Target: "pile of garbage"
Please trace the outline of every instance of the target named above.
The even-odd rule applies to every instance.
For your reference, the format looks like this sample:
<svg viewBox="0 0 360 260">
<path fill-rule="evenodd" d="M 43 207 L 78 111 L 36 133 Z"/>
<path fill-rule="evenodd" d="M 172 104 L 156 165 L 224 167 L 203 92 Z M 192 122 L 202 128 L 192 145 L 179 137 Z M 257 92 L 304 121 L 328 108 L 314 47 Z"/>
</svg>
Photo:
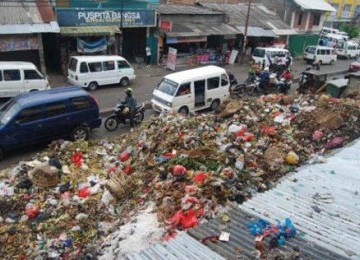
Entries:
<svg viewBox="0 0 360 260">
<path fill-rule="evenodd" d="M 0 174 L 0 254 L 5 258 L 67 258 L 96 257 L 105 245 L 106 237 L 124 224 L 130 221 L 137 210 L 148 202 L 154 202 L 158 219 L 167 228 L 166 239 L 176 236 L 176 231 L 190 228 L 218 215 L 229 200 L 240 204 L 255 193 L 270 189 L 278 179 L 302 164 L 325 161 L 321 155 L 334 148 L 340 147 L 360 136 L 360 102 L 356 100 L 330 98 L 326 96 L 301 96 L 295 100 L 291 96 L 269 95 L 256 99 L 230 101 L 223 105 L 220 113 L 183 117 L 179 115 L 162 115 L 154 117 L 135 130 L 110 141 L 106 140 L 74 143 L 60 140 L 52 143 L 47 151 L 39 155 L 31 161 L 21 162 L 14 168 L 2 170 Z"/>
</svg>

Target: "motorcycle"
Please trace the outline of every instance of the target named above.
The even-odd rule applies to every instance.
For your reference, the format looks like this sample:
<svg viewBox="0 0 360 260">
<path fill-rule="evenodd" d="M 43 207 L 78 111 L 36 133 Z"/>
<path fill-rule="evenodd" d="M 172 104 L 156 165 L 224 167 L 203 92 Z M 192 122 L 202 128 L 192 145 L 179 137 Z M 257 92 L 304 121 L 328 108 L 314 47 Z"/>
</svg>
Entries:
<svg viewBox="0 0 360 260">
<path fill-rule="evenodd" d="M 119 124 L 122 123 L 126 124 L 128 121 L 130 124 L 130 117 L 123 114 L 123 109 L 127 107 L 120 102 L 118 103 L 117 103 L 112 113 L 105 121 L 104 125 L 106 129 L 107 130 L 111 132 L 116 130 L 117 129 Z M 140 103 L 142 104 L 138 105 L 133 113 L 133 123 L 138 124 L 142 122 L 144 118 L 145 108 L 145 107 L 144 103 Z"/>
</svg>

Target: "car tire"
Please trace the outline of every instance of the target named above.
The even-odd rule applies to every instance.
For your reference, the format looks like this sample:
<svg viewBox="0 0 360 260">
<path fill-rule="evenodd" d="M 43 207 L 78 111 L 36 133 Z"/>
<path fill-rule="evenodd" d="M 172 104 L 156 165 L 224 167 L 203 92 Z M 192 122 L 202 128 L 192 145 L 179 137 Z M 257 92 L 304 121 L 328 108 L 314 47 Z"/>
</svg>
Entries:
<svg viewBox="0 0 360 260">
<path fill-rule="evenodd" d="M 87 88 L 88 88 L 89 91 L 95 91 L 98 87 L 98 86 L 97 82 L 90 82 Z"/>
<path fill-rule="evenodd" d="M 129 79 L 127 78 L 123 78 L 121 79 L 119 85 L 120 83 L 120 87 L 127 87 L 129 84 Z"/>
<path fill-rule="evenodd" d="M 33 89 L 28 92 L 36 92 L 40 90 L 37 89 Z"/>
<path fill-rule="evenodd" d="M 88 127 L 83 126 L 79 126 L 79 127 L 74 128 L 72 132 L 71 131 L 70 139 L 73 141 L 81 141 L 88 140 L 89 136 L 89 131 Z"/>
<path fill-rule="evenodd" d="M 210 108 L 212 111 L 217 111 L 220 106 L 220 101 L 217 99 L 215 100 L 211 103 Z"/>
<path fill-rule="evenodd" d="M 183 115 L 188 115 L 189 111 L 189 109 L 185 106 L 181 107 L 178 111 L 178 113 L 182 114 Z"/>
</svg>

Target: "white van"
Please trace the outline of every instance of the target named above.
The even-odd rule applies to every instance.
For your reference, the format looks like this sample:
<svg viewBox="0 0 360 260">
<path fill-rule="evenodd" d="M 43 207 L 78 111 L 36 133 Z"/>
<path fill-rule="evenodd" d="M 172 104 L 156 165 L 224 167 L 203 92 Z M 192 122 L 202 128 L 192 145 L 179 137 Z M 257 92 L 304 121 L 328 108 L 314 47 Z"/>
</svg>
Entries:
<svg viewBox="0 0 360 260">
<path fill-rule="evenodd" d="M 337 56 L 334 48 L 327 47 L 323 46 L 307 46 L 307 47 L 304 52 L 304 60 L 308 62 L 309 63 L 313 62 L 317 60 L 322 64 L 333 64 L 337 60 Z"/>
<path fill-rule="evenodd" d="M 183 114 L 187 114 L 210 107 L 212 110 L 216 110 L 224 100 L 226 100 L 230 95 L 229 89 L 230 85 L 229 78 L 225 69 L 212 65 L 199 68 L 192 69 L 174 73 L 168 75 L 163 78 L 157 87 L 153 92 L 153 96 L 151 101 L 154 109 L 159 112 L 178 112 Z"/>
<path fill-rule="evenodd" d="M 50 88 L 48 80 L 42 75 L 33 63 L 27 62 L 10 61 L 8 62 L 0 62 L 0 97 L 13 97 L 18 95 L 22 93 L 35 91 L 48 89 Z"/>
<path fill-rule="evenodd" d="M 322 35 L 331 34 L 335 34 L 339 33 L 339 30 L 337 29 L 327 27 L 323 27 L 320 33 Z"/>
<path fill-rule="evenodd" d="M 339 45 L 337 49 L 336 47 L 336 52 L 338 56 L 349 58 L 353 58 L 359 56 L 360 54 L 360 47 L 358 43 L 350 41 L 348 41 Z"/>
<path fill-rule="evenodd" d="M 261 64 L 265 64 L 265 68 L 266 67 L 270 66 L 270 62 L 269 59 L 271 59 L 271 61 L 273 64 L 277 61 L 275 59 L 278 57 L 283 57 L 288 55 L 291 57 L 290 51 L 286 49 L 276 48 L 263 48 L 257 47 L 259 48 L 255 48 L 254 53 L 253 51 L 252 57 L 256 63 L 260 62 Z M 293 60 L 292 57 L 291 60 Z"/>
<path fill-rule="evenodd" d="M 343 43 L 349 39 L 349 37 L 345 35 L 337 34 L 326 34 L 319 39 L 319 45 L 327 47 L 331 47 L 336 48 L 338 45 Z"/>
<path fill-rule="evenodd" d="M 68 68 L 68 81 L 73 85 L 85 88 L 92 91 L 96 89 L 99 86 L 105 85 L 118 84 L 123 87 L 128 86 L 131 80 L 135 79 L 134 69 L 127 60 L 120 56 L 113 55 L 111 56 L 75 56 L 71 57 Z"/>
</svg>

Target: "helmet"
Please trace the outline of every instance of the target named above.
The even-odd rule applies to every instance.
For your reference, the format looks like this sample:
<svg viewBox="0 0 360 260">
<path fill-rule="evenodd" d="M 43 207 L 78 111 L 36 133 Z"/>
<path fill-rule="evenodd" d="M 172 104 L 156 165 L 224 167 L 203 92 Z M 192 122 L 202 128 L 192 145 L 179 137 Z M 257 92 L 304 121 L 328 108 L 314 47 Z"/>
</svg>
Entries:
<svg viewBox="0 0 360 260">
<path fill-rule="evenodd" d="M 133 91 L 132 88 L 127 88 L 125 91 L 125 93 L 128 93 L 126 94 L 131 93 L 132 95 Z"/>
</svg>

